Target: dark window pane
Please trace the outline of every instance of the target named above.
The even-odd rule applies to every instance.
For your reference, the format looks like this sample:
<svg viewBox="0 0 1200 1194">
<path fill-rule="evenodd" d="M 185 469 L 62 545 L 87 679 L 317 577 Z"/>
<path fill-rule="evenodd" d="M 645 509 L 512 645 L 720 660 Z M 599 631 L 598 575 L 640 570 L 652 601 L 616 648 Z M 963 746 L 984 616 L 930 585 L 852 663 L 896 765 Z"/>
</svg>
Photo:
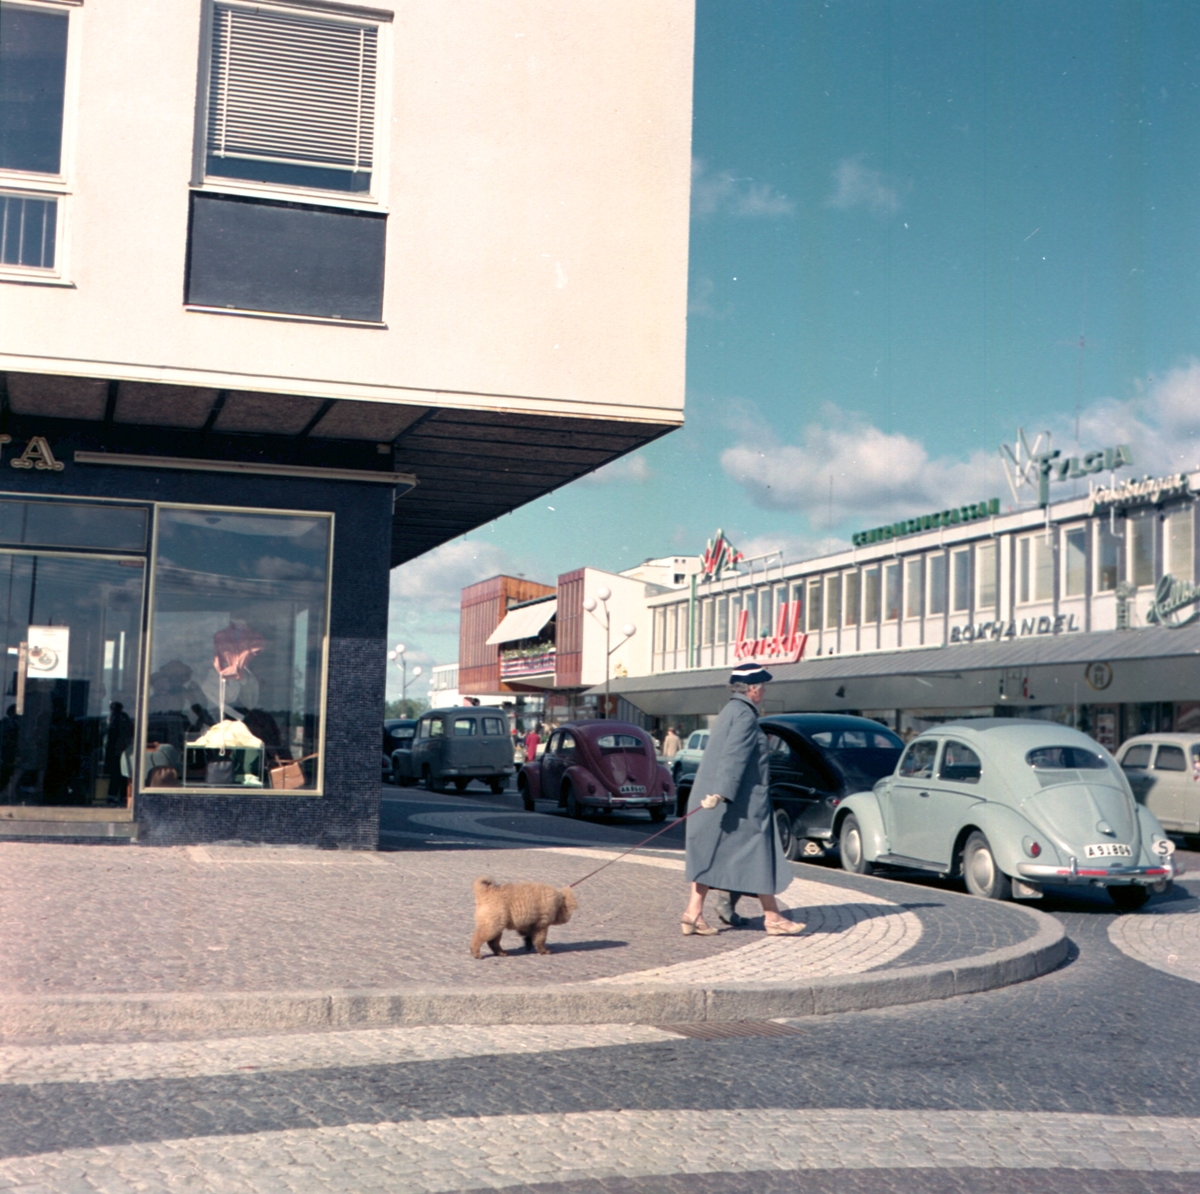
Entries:
<svg viewBox="0 0 1200 1194">
<path fill-rule="evenodd" d="M 210 154 L 207 158 L 206 174 L 211 177 L 231 178 L 316 189 L 352 192 L 370 192 L 371 171 L 364 171 L 300 165 L 289 163 L 225 157 Z"/>
<path fill-rule="evenodd" d="M 384 216 L 301 205 L 244 200 L 197 193 L 193 198 L 186 302 L 196 305 L 368 321 L 381 320 L 386 220 Z"/>
<path fill-rule="evenodd" d="M 108 550 L 144 552 L 147 540 L 147 510 L 143 508 L 74 504 L 54 502 L 0 501 L 0 544 L 88 548 Z"/>
<path fill-rule="evenodd" d="M 58 174 L 60 169 L 65 68 L 68 20 L 67 14 L 20 9 L 5 5 L 0 23 L 0 168 L 14 170 Z"/>
<path fill-rule="evenodd" d="M 28 198 L 10 194 L 0 194 L 0 264 L 49 269 L 54 267 L 57 215 L 57 200 Z"/>
</svg>

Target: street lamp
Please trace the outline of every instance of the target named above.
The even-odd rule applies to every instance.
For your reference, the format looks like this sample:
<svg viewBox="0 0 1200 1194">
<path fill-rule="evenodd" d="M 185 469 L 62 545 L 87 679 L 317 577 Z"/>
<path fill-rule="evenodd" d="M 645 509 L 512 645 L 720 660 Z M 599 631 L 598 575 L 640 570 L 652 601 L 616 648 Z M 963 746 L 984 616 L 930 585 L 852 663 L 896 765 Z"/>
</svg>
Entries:
<svg viewBox="0 0 1200 1194">
<path fill-rule="evenodd" d="M 597 600 L 603 606 L 606 654 L 605 659 L 605 694 L 604 717 L 608 717 L 610 694 L 610 665 L 611 655 L 636 633 L 636 625 L 626 622 L 621 628 L 623 639 L 615 646 L 610 647 L 611 627 L 611 616 L 607 604 L 612 595 L 611 590 L 605 585 L 596 590 L 596 596 L 585 598 L 583 608 L 600 622 L 600 617 L 596 614 Z"/>
<path fill-rule="evenodd" d="M 388 659 L 397 664 L 402 673 L 402 711 L 404 716 L 408 716 L 407 698 L 406 694 L 407 686 L 407 668 L 405 656 L 406 648 L 405 644 L 397 644 L 388 655 Z M 419 665 L 414 667 L 413 672 L 414 680 L 422 674 L 422 669 Z"/>
</svg>

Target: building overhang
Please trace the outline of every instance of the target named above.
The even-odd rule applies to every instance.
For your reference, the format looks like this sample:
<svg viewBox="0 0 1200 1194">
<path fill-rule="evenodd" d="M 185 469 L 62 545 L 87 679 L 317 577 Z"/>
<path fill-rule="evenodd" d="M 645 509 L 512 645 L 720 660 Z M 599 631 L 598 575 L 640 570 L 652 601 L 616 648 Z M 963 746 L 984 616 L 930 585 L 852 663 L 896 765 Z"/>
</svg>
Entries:
<svg viewBox="0 0 1200 1194">
<path fill-rule="evenodd" d="M 397 395 L 344 395 L 313 386 L 276 393 L 216 384 L 182 384 L 190 379 L 154 380 L 128 376 L 130 370 L 98 363 L 92 375 L 29 371 L 13 368 L 23 362 L 0 356 L 0 428 L 18 448 L 33 436 L 44 436 L 69 469 L 77 452 L 94 467 L 100 454 L 110 454 L 125 467 L 137 467 L 139 458 L 158 458 L 145 467 L 210 468 L 218 461 L 226 472 L 287 469 L 291 475 L 395 485 L 402 494 L 394 510 L 390 562 L 393 567 L 530 502 L 673 430 L 681 421 L 665 414 L 630 410 L 615 418 L 585 406 L 578 415 L 549 412 L 546 401 L 515 395 L 471 395 L 410 391 Z"/>
</svg>

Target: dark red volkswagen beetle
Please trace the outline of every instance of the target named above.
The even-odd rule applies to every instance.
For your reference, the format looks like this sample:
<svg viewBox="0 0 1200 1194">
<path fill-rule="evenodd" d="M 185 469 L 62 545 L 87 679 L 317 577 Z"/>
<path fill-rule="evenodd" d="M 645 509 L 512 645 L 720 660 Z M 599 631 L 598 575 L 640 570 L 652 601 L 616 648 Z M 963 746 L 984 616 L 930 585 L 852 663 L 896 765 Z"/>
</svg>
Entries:
<svg viewBox="0 0 1200 1194">
<path fill-rule="evenodd" d="M 540 759 L 525 763 L 518 774 L 518 787 L 526 810 L 533 811 L 536 800 L 552 800 L 579 819 L 589 810 L 598 812 L 645 808 L 654 822 L 661 822 L 674 803 L 674 785 L 668 770 L 657 762 L 654 744 L 646 732 L 633 724 L 610 720 L 584 720 L 570 722 L 554 730 Z"/>
</svg>

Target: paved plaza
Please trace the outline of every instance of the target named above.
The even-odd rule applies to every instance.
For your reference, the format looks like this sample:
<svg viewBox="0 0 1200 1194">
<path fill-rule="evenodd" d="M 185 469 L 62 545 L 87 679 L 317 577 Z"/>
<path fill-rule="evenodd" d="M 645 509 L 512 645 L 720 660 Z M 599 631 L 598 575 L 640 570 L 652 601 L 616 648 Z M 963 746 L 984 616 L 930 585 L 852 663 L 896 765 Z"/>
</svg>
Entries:
<svg viewBox="0 0 1200 1194">
<path fill-rule="evenodd" d="M 568 883 L 650 831 L 639 824 L 586 825 L 599 844 L 582 846 L 579 825 L 553 816 L 511 814 L 500 800 L 426 801 L 391 802 L 394 851 L 365 855 L 228 845 L 178 849 L 0 845 L 0 999 L 7 1010 L 18 1002 L 194 997 L 199 1000 L 278 989 L 399 989 L 415 981 L 507 993 L 535 981 L 546 1000 L 565 990 L 855 983 L 1027 949 L 1046 923 L 1067 934 L 1066 962 L 1041 976 L 963 995 L 825 1014 L 725 1021 L 376 1025 L 345 1028 L 68 1033 L 0 1044 L 0 1189 L 22 1194 L 217 1191 L 226 1194 L 504 1191 L 510 1194 L 991 1194 L 1053 1190 L 1073 1194 L 1200 1192 L 1200 1066 L 1194 1028 L 1200 1017 L 1200 887 L 1187 878 L 1136 916 L 1117 917 L 1101 893 L 1051 893 L 1036 912 L 969 898 L 945 884 L 847 876 L 829 867 L 797 865 L 785 902 L 807 930 L 799 939 L 767 939 L 754 926 L 704 939 L 678 934 L 682 861 L 673 845 L 615 863 L 582 887 L 578 917 L 552 935 L 555 954 L 470 959 L 471 879 L 479 873 Z"/>
</svg>

